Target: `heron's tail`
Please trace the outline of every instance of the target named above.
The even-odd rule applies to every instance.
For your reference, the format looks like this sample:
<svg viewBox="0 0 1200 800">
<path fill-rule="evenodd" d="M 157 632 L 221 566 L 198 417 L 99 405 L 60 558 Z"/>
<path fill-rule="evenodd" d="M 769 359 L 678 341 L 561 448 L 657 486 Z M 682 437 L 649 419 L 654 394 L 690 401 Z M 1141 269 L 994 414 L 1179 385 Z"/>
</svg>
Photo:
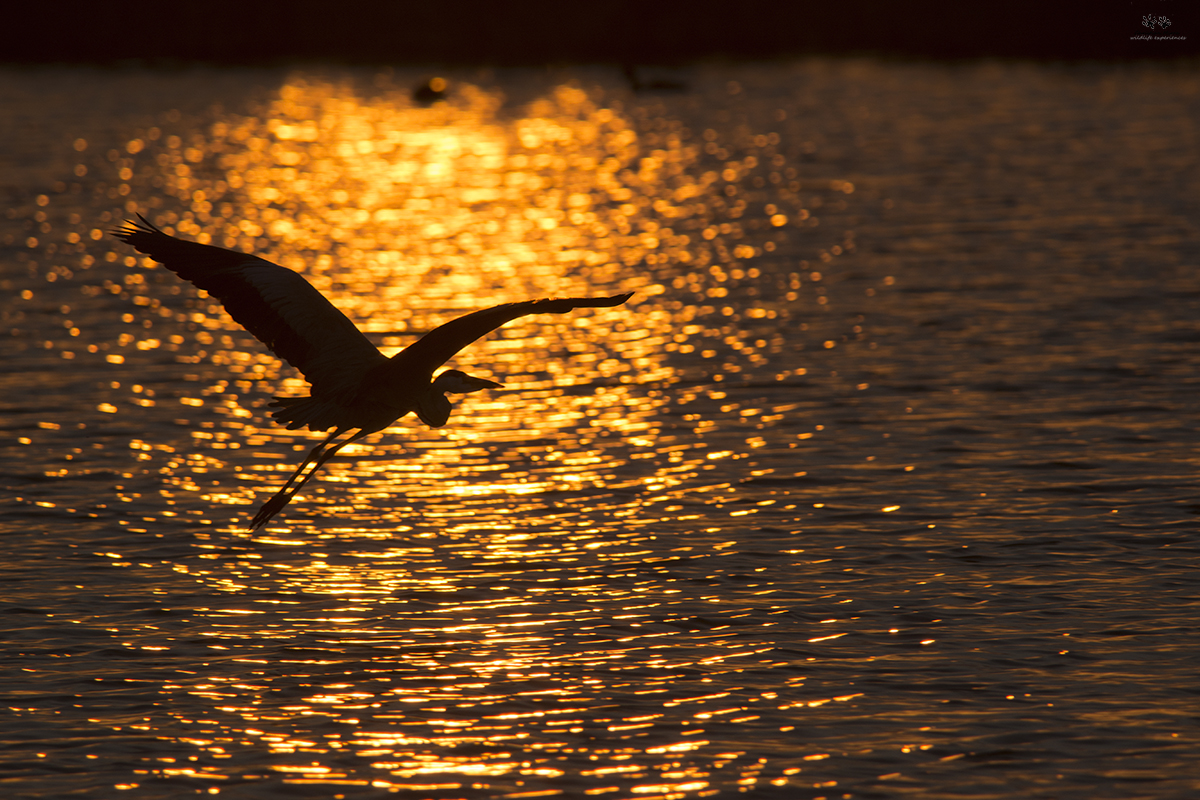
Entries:
<svg viewBox="0 0 1200 800">
<path fill-rule="evenodd" d="M 310 396 L 308 397 L 277 397 L 268 405 L 279 409 L 271 413 L 280 424 L 285 424 L 290 431 L 306 426 L 315 431 L 323 431 L 338 426 L 337 418 L 341 407 Z"/>
</svg>

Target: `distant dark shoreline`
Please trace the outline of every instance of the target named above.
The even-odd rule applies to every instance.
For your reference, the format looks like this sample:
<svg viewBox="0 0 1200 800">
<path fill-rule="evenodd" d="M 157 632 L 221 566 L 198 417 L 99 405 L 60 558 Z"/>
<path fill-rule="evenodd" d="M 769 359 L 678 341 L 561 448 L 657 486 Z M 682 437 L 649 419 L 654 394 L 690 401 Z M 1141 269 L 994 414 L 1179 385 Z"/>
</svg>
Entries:
<svg viewBox="0 0 1200 800">
<path fill-rule="evenodd" d="M 947 59 L 1007 58 L 1049 60 L 1135 60 L 1195 58 L 1200 30 L 1191 30 L 1199 15 L 1183 2 L 1160 0 L 1153 9 L 1170 27 L 1151 30 L 1134 7 L 1091 7 L 1020 0 L 999 4 L 969 4 L 930 0 L 903 3 L 859 0 L 765 2 L 608 0 L 593 3 L 534 0 L 504 4 L 486 0 L 448 0 L 433 2 L 351 0 L 335 3 L 295 0 L 289 4 L 212 0 L 200 3 L 92 3 L 28 4 L 12 13 L 1 64 L 78 63 L 164 67 L 198 64 L 275 65 L 295 62 L 522 66 L 575 63 L 664 64 L 710 59 L 744 60 L 836 55 Z"/>
</svg>

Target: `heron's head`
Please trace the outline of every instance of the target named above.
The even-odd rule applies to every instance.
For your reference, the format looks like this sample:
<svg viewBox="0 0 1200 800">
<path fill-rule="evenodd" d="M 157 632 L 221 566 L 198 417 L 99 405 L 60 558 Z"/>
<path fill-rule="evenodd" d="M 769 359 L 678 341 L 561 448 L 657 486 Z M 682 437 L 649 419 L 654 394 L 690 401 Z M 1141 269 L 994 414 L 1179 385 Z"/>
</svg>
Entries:
<svg viewBox="0 0 1200 800">
<path fill-rule="evenodd" d="M 489 388 L 501 388 L 502 384 L 492 381 L 472 376 L 458 370 L 451 369 L 443 372 L 434 380 L 432 386 L 437 391 L 451 393 L 470 393 Z"/>
<path fill-rule="evenodd" d="M 501 384 L 488 380 L 472 376 L 457 370 L 447 370 L 439 375 L 419 399 L 415 410 L 421 420 L 432 427 L 442 427 L 448 420 L 453 407 L 446 397 L 445 393 L 470 393 L 489 388 L 500 388 Z"/>
</svg>

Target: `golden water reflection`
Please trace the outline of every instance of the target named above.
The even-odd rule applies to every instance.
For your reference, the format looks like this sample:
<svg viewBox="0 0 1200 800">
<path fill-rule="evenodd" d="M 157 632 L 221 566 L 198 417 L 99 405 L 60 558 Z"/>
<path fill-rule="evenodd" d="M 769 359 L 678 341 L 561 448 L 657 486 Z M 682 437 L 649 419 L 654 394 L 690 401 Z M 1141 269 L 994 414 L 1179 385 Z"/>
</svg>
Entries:
<svg viewBox="0 0 1200 800">
<path fill-rule="evenodd" d="M 462 398 L 448 428 L 432 432 L 406 422 L 344 452 L 292 506 L 327 505 L 325 513 L 401 525 L 411 507 L 393 505 L 395 499 L 512 497 L 595 488 L 671 489 L 734 451 L 699 452 L 695 443 L 664 434 L 661 413 L 667 388 L 686 379 L 719 380 L 763 371 L 775 380 L 806 369 L 772 370 L 771 363 L 809 323 L 790 322 L 803 286 L 822 312 L 829 303 L 819 268 L 854 247 L 852 231 L 824 250 L 806 244 L 813 261 L 798 258 L 793 234 L 820 222 L 805 206 L 854 191 L 847 181 L 816 181 L 806 200 L 777 132 L 694 130 L 667 115 L 652 119 L 573 85 L 560 85 L 513 116 L 499 94 L 461 83 L 449 101 L 422 108 L 382 76 L 370 88 L 299 75 L 286 82 L 260 115 L 224 114 L 205 131 L 172 136 L 155 127 L 129 142 L 114 164 L 127 180 L 143 179 L 145 197 L 125 203 L 175 234 L 259 254 L 302 273 L 390 354 L 431 328 L 472 309 L 532 297 L 637 291 L 634 305 L 559 318 L 524 318 L 457 355 L 454 366 L 505 383 L 505 390 Z M 123 333 L 113 349 L 168 350 L 199 366 L 196 391 L 176 400 L 205 416 L 193 423 L 191 452 L 175 452 L 159 470 L 174 489 L 194 493 L 204 472 L 236 470 L 243 485 L 206 492 L 209 502 L 245 507 L 289 471 L 313 434 L 283 432 L 254 409 L 263 393 L 302 394 L 307 388 L 209 300 L 163 297 L 192 291 L 149 261 L 113 253 L 135 268 L 124 286 L 143 313 L 125 315 L 133 331 L 170 327 L 171 334 Z M 155 389 L 134 385 L 131 403 L 155 406 Z M 146 462 L 171 445 L 132 442 Z M 615 436 L 636 450 L 617 455 L 603 445 Z M 666 460 L 649 473 L 634 459 Z M 742 409 L 740 415 L 758 420 L 763 409 Z"/>
<path fill-rule="evenodd" d="M 415 791 L 462 788 L 502 797 L 525 790 L 689 794 L 737 779 L 789 784 L 790 760 L 766 768 L 727 743 L 748 736 L 780 738 L 810 709 L 854 701 L 861 692 L 823 694 L 809 687 L 795 657 L 780 653 L 776 638 L 793 636 L 792 608 L 777 594 L 805 563 L 800 557 L 766 568 L 762 559 L 739 558 L 730 528 L 675 538 L 677 531 L 650 532 L 655 506 L 605 504 L 605 509 L 524 509 L 525 524 L 504 524 L 503 514 L 453 528 L 421 523 L 399 541 L 330 533 L 320 538 L 204 536 L 209 553 L 176 562 L 175 568 L 215 588 L 213 607 L 190 612 L 192 635 L 169 646 L 176 651 L 201 645 L 197 672 L 168 685 L 166 703 L 186 726 L 214 725 L 232 735 L 232 745 L 204 740 L 237 753 L 264 747 L 284 759 L 271 766 L 289 782 L 338 785 L 343 781 Z M 810 646 L 823 648 L 856 622 L 829 618 Z M 757 673 L 777 670 L 778 679 L 763 684 Z M 197 703 L 211 716 L 195 717 Z"/>
<path fill-rule="evenodd" d="M 170 570 L 212 593 L 173 636 L 149 625 L 144 648 L 191 656 L 197 666 L 163 687 L 164 707 L 202 760 L 269 751 L 269 771 L 287 783 L 521 797 L 569 792 L 659 798 L 710 796 L 720 786 L 787 785 L 798 767 L 764 765 L 731 742 L 792 732 L 795 711 L 859 696 L 807 689 L 802 676 L 766 690 L 746 673 L 795 666 L 772 642 L 790 612 L 771 573 L 806 563 L 785 529 L 777 532 L 793 556 L 777 565 L 734 557 L 740 530 L 792 517 L 786 489 L 742 486 L 749 480 L 800 475 L 794 449 L 815 434 L 800 402 L 746 388 L 806 375 L 800 352 L 814 336 L 821 351 L 862 337 L 857 307 L 832 321 L 837 295 L 825 281 L 837 258 L 854 250 L 854 233 L 821 228 L 817 208 L 842 208 L 855 187 L 846 180 L 800 181 L 798 151 L 775 129 L 732 123 L 718 131 L 605 91 L 561 84 L 517 111 L 498 92 L 458 83 L 445 101 L 424 108 L 383 77 L 367 86 L 297 74 L 259 113 L 222 113 L 200 130 L 145 129 L 109 157 L 127 213 L 141 212 L 169 233 L 258 254 L 302 273 L 389 354 L 454 316 L 489 305 L 544 296 L 638 293 L 629 306 L 515 322 L 456 356 L 454 366 L 504 383 L 506 389 L 463 397 L 444 430 L 404 422 L 341 453 L 270 528 L 256 536 L 242 530 L 256 493 L 276 485 L 309 446 L 310 433 L 281 431 L 259 409 L 265 394 L 303 394 L 307 386 L 207 299 L 160 268 L 115 246 L 102 257 L 130 267 L 126 278 L 93 289 L 130 299 L 122 333 L 89 351 L 127 367 L 162 355 L 187 365 L 186 384 L 148 369 L 136 385 L 113 380 L 101 414 L 165 414 L 186 434 L 130 438 L 131 455 L 162 483 L 159 502 L 125 530 L 156 534 L 163 523 L 188 525 L 196 554 L 171 559 Z M 248 773 L 207 764 L 158 766 L 147 774 L 217 781 Z M 122 501 L 144 505 L 138 492 L 123 489 Z"/>
<path fill-rule="evenodd" d="M 660 248 L 668 258 L 674 238 L 651 221 L 631 221 L 633 192 L 616 177 L 634 161 L 636 136 L 625 119 L 590 102 L 583 91 L 565 86 L 531 108 L 528 116 L 503 125 L 495 117 L 497 97 L 466 86 L 458 103 L 416 109 L 392 92 L 366 102 L 338 85 L 297 81 L 285 85 L 266 115 L 218 122 L 209 137 L 184 149 L 164 188 L 191 202 L 189 210 L 159 216 L 182 235 L 255 251 L 302 272 L 392 352 L 423 331 L 471 309 L 532 297 L 638 290 L 644 299 L 661 293 L 663 287 L 625 269 Z M 394 494 L 398 481 L 410 497 L 528 494 L 603 480 L 583 459 L 556 456 L 551 445 L 532 446 L 562 465 L 543 470 L 539 480 L 494 462 L 479 441 L 554 442 L 561 431 L 596 424 L 624 434 L 653 432 L 651 398 L 633 402 L 621 383 L 670 381 L 672 371 L 661 362 L 665 335 L 643 327 L 626 328 L 627 312 L 619 311 L 518 323 L 457 357 L 458 365 L 521 393 L 518 405 L 503 394 L 463 402 L 455 418 L 472 424 L 448 428 L 438 444 L 408 448 L 407 457 L 363 466 L 343 461 L 327 472 L 325 482 L 345 482 L 357 505 Z M 211 359 L 236 375 L 275 380 L 274 363 L 257 348 L 218 349 Z M 689 152 L 676 137 L 649 159 L 675 163 L 688 160 Z M 564 386 L 611 382 L 595 396 L 564 397 Z M 223 170 L 223 180 L 203 180 L 187 162 L 209 163 Z M 226 422 L 262 444 L 271 439 L 291 439 Z M 198 324 L 228 327 L 211 306 Z M 290 468 L 286 459 L 253 470 L 273 472 Z M 656 169 L 649 162 L 641 168 L 643 183 L 653 180 Z M 300 379 L 283 380 L 285 391 L 304 391 Z M 224 398 L 233 417 L 241 416 L 234 396 Z M 393 444 L 375 455 L 395 455 L 404 446 Z M 361 447 L 345 451 L 350 458 L 371 451 Z"/>
</svg>

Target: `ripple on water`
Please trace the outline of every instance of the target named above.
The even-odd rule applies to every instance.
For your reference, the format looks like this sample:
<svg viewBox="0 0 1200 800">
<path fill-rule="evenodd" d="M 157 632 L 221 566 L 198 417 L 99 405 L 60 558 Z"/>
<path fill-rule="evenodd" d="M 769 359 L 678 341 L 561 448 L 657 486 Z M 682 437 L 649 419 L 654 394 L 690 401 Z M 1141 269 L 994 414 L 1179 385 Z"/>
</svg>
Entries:
<svg viewBox="0 0 1200 800">
<path fill-rule="evenodd" d="M 289 792 L 464 797 L 892 796 L 1184 796 L 1200 779 L 1189 712 L 1196 655 L 1194 519 L 1195 236 L 1176 198 L 1195 167 L 1183 102 L 1196 83 L 1186 71 L 811 63 L 689 69 L 686 92 L 633 96 L 616 73 L 576 69 L 570 82 L 518 73 L 452 79 L 446 101 L 418 108 L 405 75 L 233 72 L 7 75 L 0 88 L 32 127 L 0 139 L 19 170 L 4 229 L 5 517 L 5 676 L 11 785 L 26 793 L 174 797 L 192 791 L 267 797 Z M 463 311 L 529 296 L 637 292 L 630 306 L 516 323 L 458 355 L 454 366 L 504 382 L 506 390 L 464 397 L 447 429 L 400 425 L 344 452 L 262 533 L 243 531 L 258 498 L 278 485 L 313 441 L 269 423 L 263 401 L 306 388 L 206 298 L 103 234 L 135 211 L 185 237 L 258 253 L 301 271 L 390 353 Z"/>
</svg>

